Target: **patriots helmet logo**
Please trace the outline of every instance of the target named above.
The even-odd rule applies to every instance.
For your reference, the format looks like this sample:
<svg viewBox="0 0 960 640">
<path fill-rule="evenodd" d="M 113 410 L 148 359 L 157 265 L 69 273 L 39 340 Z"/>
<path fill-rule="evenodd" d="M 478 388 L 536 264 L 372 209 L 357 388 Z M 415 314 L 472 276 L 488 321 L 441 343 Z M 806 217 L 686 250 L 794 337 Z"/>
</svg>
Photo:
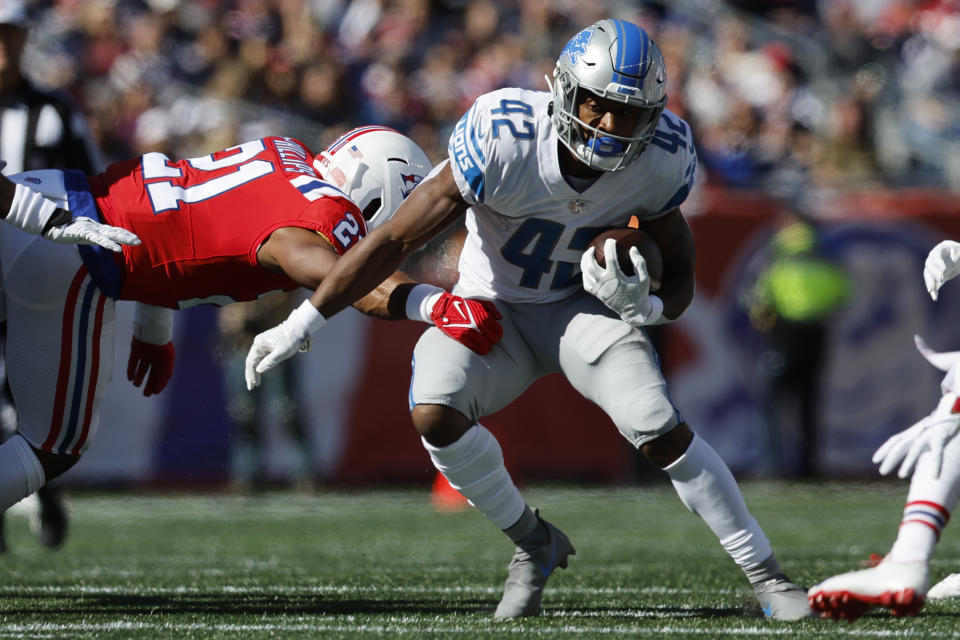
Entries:
<svg viewBox="0 0 960 640">
<path fill-rule="evenodd" d="M 574 66 L 578 63 L 578 57 L 586 53 L 586 50 L 593 36 L 593 28 L 587 28 L 574 35 L 561 52 L 561 56 L 565 55 L 569 57 L 569 65 Z"/>
<path fill-rule="evenodd" d="M 422 176 L 415 174 L 404 174 L 400 173 L 401 181 L 401 194 L 404 199 L 408 196 L 419 183 L 423 180 Z"/>
</svg>

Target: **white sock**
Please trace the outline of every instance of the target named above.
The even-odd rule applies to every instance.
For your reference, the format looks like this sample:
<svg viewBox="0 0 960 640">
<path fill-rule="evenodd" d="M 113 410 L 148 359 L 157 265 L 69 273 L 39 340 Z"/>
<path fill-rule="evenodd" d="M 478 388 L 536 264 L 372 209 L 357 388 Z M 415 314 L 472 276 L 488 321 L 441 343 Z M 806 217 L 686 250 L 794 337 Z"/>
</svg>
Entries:
<svg viewBox="0 0 960 640">
<path fill-rule="evenodd" d="M 951 511 L 956 507 L 960 493 L 960 437 L 956 437 L 944 447 L 942 464 L 939 477 L 934 477 L 929 453 L 922 453 L 912 476 L 906 504 L 897 537 L 888 555 L 889 560 L 896 562 L 928 562 L 943 529 L 949 520 Z"/>
<path fill-rule="evenodd" d="M 501 529 L 505 530 L 517 523 L 527 506 L 505 468 L 501 447 L 495 437 L 480 424 L 475 424 L 455 442 L 445 447 L 433 447 L 426 440 L 422 441 L 434 465 L 446 478 L 452 487 L 457 490 Z"/>
<path fill-rule="evenodd" d="M 39 460 L 28 443 L 20 434 L 16 434 L 5 442 L 0 445 L 0 514 L 44 485 L 45 475 Z"/>
<path fill-rule="evenodd" d="M 706 441 L 696 435 L 682 456 L 665 468 L 681 500 L 687 508 L 702 518 L 719 539 L 722 546 L 746 573 L 772 557 L 772 549 L 764 533 L 755 519 L 748 511 L 737 484 L 725 463 Z"/>
</svg>

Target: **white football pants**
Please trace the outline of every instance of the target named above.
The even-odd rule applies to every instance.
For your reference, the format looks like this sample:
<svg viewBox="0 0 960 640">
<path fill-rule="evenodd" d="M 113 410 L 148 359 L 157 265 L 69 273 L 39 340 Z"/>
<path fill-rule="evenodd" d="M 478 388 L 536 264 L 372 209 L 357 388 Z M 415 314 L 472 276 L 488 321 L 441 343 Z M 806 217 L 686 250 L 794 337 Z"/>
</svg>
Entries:
<svg viewBox="0 0 960 640">
<path fill-rule="evenodd" d="M 99 404 L 113 374 L 115 321 L 114 301 L 103 294 L 92 282 L 76 246 L 58 244 L 0 224 L 0 319 L 7 322 L 6 352 L 7 374 L 19 416 L 19 431 L 33 447 L 57 454 L 80 454 L 87 448 L 96 430 Z M 20 182 L 33 171 L 12 177 Z M 44 183 L 49 184 L 49 171 L 44 171 Z M 66 194 L 61 192 L 60 199 L 66 207 Z M 46 192 L 47 196 L 56 199 L 57 193 Z"/>
</svg>

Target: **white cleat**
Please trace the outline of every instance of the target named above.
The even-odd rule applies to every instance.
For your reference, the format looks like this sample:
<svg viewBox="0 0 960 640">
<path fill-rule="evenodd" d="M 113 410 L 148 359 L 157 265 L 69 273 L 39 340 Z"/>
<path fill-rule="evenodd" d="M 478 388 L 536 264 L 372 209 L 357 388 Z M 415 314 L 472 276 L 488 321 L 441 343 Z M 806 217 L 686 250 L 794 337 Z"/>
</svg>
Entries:
<svg viewBox="0 0 960 640">
<path fill-rule="evenodd" d="M 949 575 L 931 588 L 927 593 L 927 600 L 940 600 L 960 598 L 960 573 L 954 573 Z"/>
<path fill-rule="evenodd" d="M 756 595 L 765 617 L 773 620 L 784 621 L 791 621 L 816 617 L 807 600 L 805 589 L 795 584 L 784 574 L 779 574 L 778 576 L 755 586 Z"/>
<path fill-rule="evenodd" d="M 811 588 L 808 594 L 810 605 L 821 617 L 854 621 L 874 606 L 888 608 L 894 616 L 914 615 L 923 607 L 929 583 L 929 570 L 926 562 L 897 563 L 886 559 L 875 567 L 842 574 L 829 578 Z"/>
<path fill-rule="evenodd" d="M 542 592 L 548 578 L 557 567 L 566 568 L 569 555 L 575 555 L 576 551 L 565 534 L 547 521 L 541 519 L 548 532 L 548 539 L 544 544 L 527 549 L 516 547 L 514 555 L 508 567 L 508 574 L 502 598 L 494 614 L 494 619 L 501 620 L 540 615 Z"/>
</svg>

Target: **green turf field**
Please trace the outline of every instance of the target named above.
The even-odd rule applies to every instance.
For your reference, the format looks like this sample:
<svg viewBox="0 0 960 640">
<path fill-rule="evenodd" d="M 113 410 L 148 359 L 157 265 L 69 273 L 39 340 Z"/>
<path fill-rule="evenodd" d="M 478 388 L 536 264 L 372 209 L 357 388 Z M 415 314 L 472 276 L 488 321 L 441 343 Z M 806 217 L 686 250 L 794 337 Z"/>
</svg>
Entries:
<svg viewBox="0 0 960 640">
<path fill-rule="evenodd" d="M 194 638 L 206 640 L 246 638 L 791 638 L 960 638 L 960 604 L 929 604 L 917 618 L 895 619 L 877 611 L 852 624 L 815 620 L 802 623 L 772 623 L 756 616 L 745 580 L 700 520 L 685 510 L 669 486 L 599 489 L 529 487 L 524 494 L 548 518 L 565 530 L 579 551 L 568 570 L 555 573 L 545 596 L 543 617 L 498 624 L 491 620 L 512 550 L 511 544 L 476 512 L 435 513 L 427 489 L 368 492 L 323 492 L 311 497 L 278 493 L 248 498 L 225 495 L 70 495 L 74 523 L 68 544 L 58 552 L 45 551 L 32 537 L 22 508 L 8 515 L 7 536 L 11 551 L 0 557 L 0 638 Z M 907 485 L 898 482 L 807 484 L 753 482 L 742 485 L 748 502 L 765 528 L 787 572 L 805 585 L 831 574 L 855 567 L 872 552 L 886 552 L 895 532 Z M 934 579 L 960 568 L 960 535 L 950 527 L 935 556 Z"/>
</svg>

